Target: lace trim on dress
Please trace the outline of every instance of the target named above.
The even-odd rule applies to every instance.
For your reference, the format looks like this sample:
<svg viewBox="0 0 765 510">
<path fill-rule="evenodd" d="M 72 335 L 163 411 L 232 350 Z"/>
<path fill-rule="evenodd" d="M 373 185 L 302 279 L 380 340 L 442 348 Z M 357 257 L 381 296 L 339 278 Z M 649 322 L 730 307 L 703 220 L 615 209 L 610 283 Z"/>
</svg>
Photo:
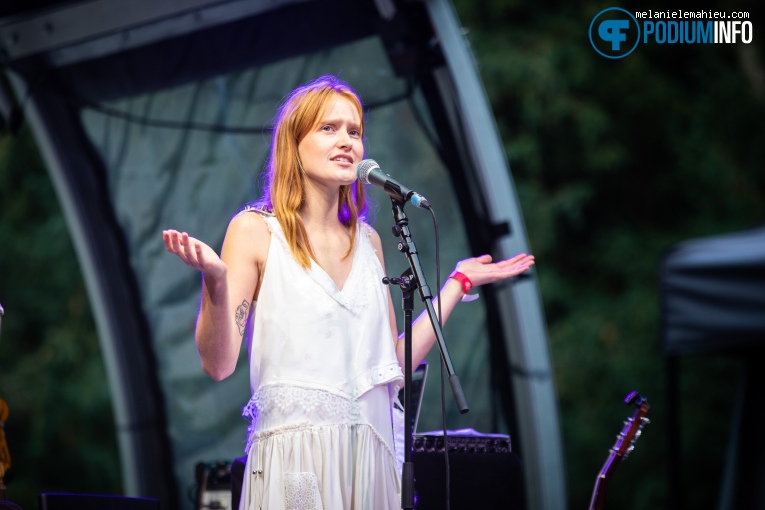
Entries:
<svg viewBox="0 0 765 510">
<path fill-rule="evenodd" d="M 291 410 L 298 406 L 306 413 L 318 414 L 340 425 L 366 425 L 395 459 L 395 453 L 375 428 L 361 422 L 361 409 L 357 401 L 348 399 L 325 390 L 278 384 L 272 384 L 258 389 L 243 409 L 243 417 L 251 421 L 247 433 L 247 442 L 244 452 L 248 454 L 253 444 L 276 434 L 299 432 L 315 428 L 310 422 L 304 421 L 265 430 L 257 430 L 257 418 L 273 412 Z"/>
<path fill-rule="evenodd" d="M 355 401 L 325 390 L 282 384 L 271 384 L 260 388 L 255 392 L 243 410 L 242 416 L 252 422 L 248 430 L 248 440 L 246 451 L 249 451 L 256 429 L 257 420 L 274 412 L 287 412 L 296 409 L 300 409 L 303 415 L 321 416 L 335 423 L 352 424 L 359 423 L 361 412 L 359 404 Z M 299 424 L 300 428 L 305 428 L 306 424 Z"/>
<path fill-rule="evenodd" d="M 316 474 L 309 472 L 300 472 L 296 473 L 284 473 L 284 482 L 286 505 L 286 510 L 322 510 L 323 508 Z"/>
<path fill-rule="evenodd" d="M 356 423 L 360 415 L 360 407 L 356 402 L 326 390 L 285 384 L 272 384 L 260 387 L 253 395 L 243 411 L 243 416 L 252 420 L 277 410 L 286 411 L 299 407 L 306 414 L 314 414 L 319 413 L 343 423 Z"/>
</svg>

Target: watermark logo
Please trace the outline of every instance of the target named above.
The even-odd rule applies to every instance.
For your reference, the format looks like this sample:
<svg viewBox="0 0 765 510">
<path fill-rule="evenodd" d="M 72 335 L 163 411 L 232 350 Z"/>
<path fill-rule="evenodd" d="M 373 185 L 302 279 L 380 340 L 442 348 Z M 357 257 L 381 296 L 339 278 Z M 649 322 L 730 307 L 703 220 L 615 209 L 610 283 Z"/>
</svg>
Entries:
<svg viewBox="0 0 765 510">
<path fill-rule="evenodd" d="M 618 7 L 612 7 L 600 11 L 593 19 L 589 28 L 589 38 L 592 46 L 598 53 L 607 58 L 614 59 L 622 58 L 632 53 L 640 41 L 640 26 L 637 20 L 630 12 Z"/>
<path fill-rule="evenodd" d="M 589 27 L 589 40 L 595 51 L 604 57 L 611 59 L 623 58 L 633 52 L 640 43 L 661 45 L 670 44 L 750 44 L 753 40 L 753 26 L 748 12 L 744 11 L 729 12 L 706 9 L 687 11 L 681 9 L 656 11 L 649 9 L 632 13 L 617 6 L 601 10 L 592 20 Z"/>
</svg>

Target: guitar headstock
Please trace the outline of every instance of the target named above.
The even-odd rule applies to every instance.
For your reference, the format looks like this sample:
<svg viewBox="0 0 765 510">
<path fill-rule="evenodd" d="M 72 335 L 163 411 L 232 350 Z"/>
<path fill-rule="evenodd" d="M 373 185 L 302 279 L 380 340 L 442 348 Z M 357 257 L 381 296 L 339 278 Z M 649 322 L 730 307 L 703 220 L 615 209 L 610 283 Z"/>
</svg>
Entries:
<svg viewBox="0 0 765 510">
<path fill-rule="evenodd" d="M 634 448 L 634 444 L 641 435 L 643 427 L 651 422 L 645 416 L 650 408 L 646 398 L 642 397 L 637 391 L 633 391 L 626 396 L 624 400 L 625 404 L 632 406 L 633 404 L 637 408 L 633 415 L 624 422 L 624 426 L 622 430 L 617 436 L 616 442 L 612 448 L 612 452 L 623 460 L 631 453 Z"/>
<path fill-rule="evenodd" d="M 605 498 L 605 487 L 616 466 L 630 454 L 634 448 L 634 444 L 641 434 L 644 426 L 650 422 L 645 416 L 650 407 L 646 399 L 634 390 L 623 399 L 626 404 L 637 408 L 634 414 L 624 422 L 624 427 L 617 436 L 616 442 L 610 450 L 609 454 L 596 480 L 590 504 L 589 510 L 602 510 Z"/>
</svg>

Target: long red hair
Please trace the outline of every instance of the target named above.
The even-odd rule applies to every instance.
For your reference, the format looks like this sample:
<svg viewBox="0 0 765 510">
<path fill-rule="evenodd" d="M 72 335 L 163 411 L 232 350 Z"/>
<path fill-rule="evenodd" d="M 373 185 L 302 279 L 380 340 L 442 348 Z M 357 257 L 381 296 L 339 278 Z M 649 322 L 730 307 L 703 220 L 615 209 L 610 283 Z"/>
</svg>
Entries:
<svg viewBox="0 0 765 510">
<path fill-rule="evenodd" d="M 350 101 L 357 110 L 361 123 L 360 129 L 362 138 L 364 131 L 364 120 L 362 103 L 358 95 L 347 83 L 332 75 L 324 75 L 299 87 L 289 94 L 279 108 L 274 129 L 267 171 L 267 181 L 263 195 L 256 205 L 273 212 L 281 226 L 293 256 L 303 267 L 310 268 L 310 259 L 315 257 L 299 212 L 305 200 L 305 177 L 301 169 L 298 146 L 305 136 L 313 130 L 322 119 L 331 100 L 338 95 Z M 351 253 L 356 241 L 357 222 L 367 214 L 368 208 L 364 185 L 357 180 L 353 184 L 341 186 L 338 198 L 338 219 L 351 231 L 351 245 L 346 257 Z"/>
</svg>

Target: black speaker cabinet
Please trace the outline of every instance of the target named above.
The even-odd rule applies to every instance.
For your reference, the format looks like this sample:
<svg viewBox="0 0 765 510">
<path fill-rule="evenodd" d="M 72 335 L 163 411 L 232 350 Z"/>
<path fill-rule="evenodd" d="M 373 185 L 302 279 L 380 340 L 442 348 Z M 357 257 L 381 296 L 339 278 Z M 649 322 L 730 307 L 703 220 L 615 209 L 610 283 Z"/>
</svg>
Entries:
<svg viewBox="0 0 765 510">
<path fill-rule="evenodd" d="M 160 510 L 160 505 L 157 499 L 94 494 L 58 493 L 51 492 L 39 494 L 38 500 L 39 504 L 39 510 Z"/>
<path fill-rule="evenodd" d="M 471 509 L 492 510 L 525 510 L 525 494 L 522 469 L 520 458 L 510 450 L 510 439 L 496 436 L 470 437 L 448 436 L 450 476 L 450 509 L 455 510 Z M 414 435 L 412 461 L 414 465 L 415 510 L 442 510 L 446 507 L 444 443 L 443 436 Z"/>
</svg>

